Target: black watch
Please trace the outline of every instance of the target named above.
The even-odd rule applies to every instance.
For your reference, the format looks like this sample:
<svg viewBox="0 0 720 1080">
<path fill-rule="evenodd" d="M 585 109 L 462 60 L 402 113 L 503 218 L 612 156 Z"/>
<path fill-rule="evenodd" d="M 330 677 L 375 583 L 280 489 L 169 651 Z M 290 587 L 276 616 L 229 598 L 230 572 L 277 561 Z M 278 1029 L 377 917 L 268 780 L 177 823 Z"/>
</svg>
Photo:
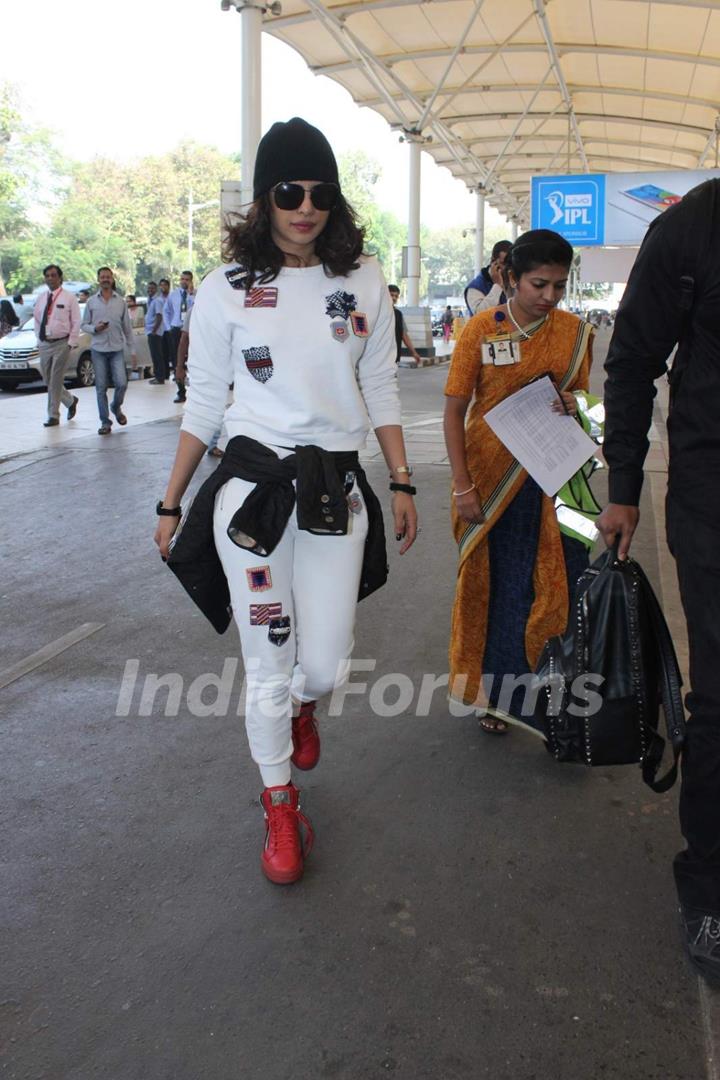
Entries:
<svg viewBox="0 0 720 1080">
<path fill-rule="evenodd" d="M 159 516 L 170 516 L 180 518 L 182 515 L 182 509 L 180 506 L 173 508 L 168 508 L 163 506 L 163 501 L 159 500 L 156 505 L 156 514 Z"/>
</svg>

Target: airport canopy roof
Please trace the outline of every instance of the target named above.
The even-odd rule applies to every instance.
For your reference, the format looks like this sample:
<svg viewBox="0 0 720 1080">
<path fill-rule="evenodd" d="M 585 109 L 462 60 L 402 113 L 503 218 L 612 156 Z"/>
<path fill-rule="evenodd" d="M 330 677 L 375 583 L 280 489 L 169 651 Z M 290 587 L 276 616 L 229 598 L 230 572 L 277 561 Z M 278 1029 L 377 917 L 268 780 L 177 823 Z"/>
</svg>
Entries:
<svg viewBox="0 0 720 1080">
<path fill-rule="evenodd" d="M 692 169 L 715 165 L 720 94 L 720 0 L 423 0 L 282 0 L 281 15 L 266 14 L 262 28 L 297 49 L 314 72 L 329 76 L 345 87 L 359 105 L 372 107 L 394 126 L 429 138 L 424 149 L 470 187 L 485 185 L 490 203 L 525 226 L 529 215 L 529 180 L 535 174 Z"/>
</svg>

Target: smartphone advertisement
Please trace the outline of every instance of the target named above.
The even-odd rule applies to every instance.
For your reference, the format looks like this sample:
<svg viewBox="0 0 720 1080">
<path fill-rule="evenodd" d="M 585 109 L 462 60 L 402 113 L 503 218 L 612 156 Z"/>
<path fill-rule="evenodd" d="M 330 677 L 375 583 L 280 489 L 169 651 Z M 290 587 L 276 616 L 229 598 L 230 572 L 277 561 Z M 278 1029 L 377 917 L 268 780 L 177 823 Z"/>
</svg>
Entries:
<svg viewBox="0 0 720 1080">
<path fill-rule="evenodd" d="M 553 228 L 575 246 L 639 246 L 650 223 L 662 212 L 681 201 L 682 197 L 699 184 L 709 179 L 720 177 L 720 170 L 712 170 L 630 173 L 584 174 L 533 178 L 531 188 L 532 228 Z"/>
</svg>

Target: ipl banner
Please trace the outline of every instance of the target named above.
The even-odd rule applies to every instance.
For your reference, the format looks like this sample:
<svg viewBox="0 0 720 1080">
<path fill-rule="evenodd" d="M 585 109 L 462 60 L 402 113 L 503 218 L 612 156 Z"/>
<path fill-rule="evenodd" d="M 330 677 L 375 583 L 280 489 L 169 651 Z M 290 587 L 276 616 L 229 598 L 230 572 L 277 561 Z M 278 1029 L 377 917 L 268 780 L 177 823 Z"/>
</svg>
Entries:
<svg viewBox="0 0 720 1080">
<path fill-rule="evenodd" d="M 532 228 L 554 229 L 575 246 L 639 246 L 649 225 L 662 211 L 679 202 L 685 194 L 708 179 L 720 177 L 720 169 L 642 173 L 582 174 L 532 178 L 531 186 L 531 208 Z"/>
</svg>

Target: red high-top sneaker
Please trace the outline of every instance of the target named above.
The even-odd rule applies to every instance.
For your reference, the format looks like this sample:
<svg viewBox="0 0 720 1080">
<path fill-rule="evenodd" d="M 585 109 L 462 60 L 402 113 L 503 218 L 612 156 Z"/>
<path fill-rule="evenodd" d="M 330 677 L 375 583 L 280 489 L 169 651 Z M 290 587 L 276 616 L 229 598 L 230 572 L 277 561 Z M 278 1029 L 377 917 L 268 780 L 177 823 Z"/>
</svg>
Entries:
<svg viewBox="0 0 720 1080">
<path fill-rule="evenodd" d="M 265 844 L 261 859 L 261 869 L 269 880 L 278 884 L 291 884 L 303 877 L 304 859 L 309 855 L 313 845 L 314 835 L 312 826 L 299 807 L 299 790 L 291 783 L 287 785 L 265 788 L 261 796 L 261 802 L 265 812 L 266 826 Z M 305 829 L 304 844 L 301 835 L 301 828 Z"/>
<path fill-rule="evenodd" d="M 290 761 L 298 768 L 302 770 L 312 770 L 317 764 L 320 757 L 320 739 L 317 726 L 317 722 L 314 715 L 316 702 L 312 701 L 301 705 L 298 716 L 292 718 L 292 731 L 293 753 Z"/>
</svg>

